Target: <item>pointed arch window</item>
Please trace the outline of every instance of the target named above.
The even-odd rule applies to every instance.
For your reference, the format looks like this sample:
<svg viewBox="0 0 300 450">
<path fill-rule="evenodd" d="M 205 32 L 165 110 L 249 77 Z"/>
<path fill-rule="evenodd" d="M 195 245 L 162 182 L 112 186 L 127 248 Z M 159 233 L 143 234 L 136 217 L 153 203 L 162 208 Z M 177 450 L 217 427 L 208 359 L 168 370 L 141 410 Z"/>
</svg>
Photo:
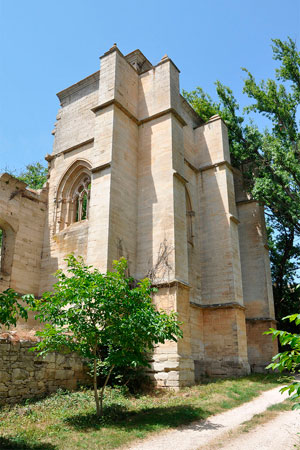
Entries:
<svg viewBox="0 0 300 450">
<path fill-rule="evenodd" d="M 90 194 L 91 181 L 89 176 L 85 176 L 84 178 L 75 189 L 73 197 L 73 202 L 75 206 L 74 222 L 79 222 L 79 221 L 88 219 L 89 212 Z"/>
<path fill-rule="evenodd" d="M 56 203 L 56 225 L 54 228 L 57 233 L 73 223 L 88 220 L 89 216 L 90 197 L 91 189 L 91 169 L 89 164 L 85 161 L 76 161 L 67 171 L 61 181 L 57 192 Z"/>
</svg>

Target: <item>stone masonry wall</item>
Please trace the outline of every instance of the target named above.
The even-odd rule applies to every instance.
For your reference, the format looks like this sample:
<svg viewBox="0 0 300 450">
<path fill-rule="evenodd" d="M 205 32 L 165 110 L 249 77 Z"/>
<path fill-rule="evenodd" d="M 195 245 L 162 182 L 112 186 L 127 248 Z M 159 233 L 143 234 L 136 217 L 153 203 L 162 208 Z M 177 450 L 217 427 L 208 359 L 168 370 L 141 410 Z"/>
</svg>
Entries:
<svg viewBox="0 0 300 450">
<path fill-rule="evenodd" d="M 67 354 L 53 353 L 49 354 L 44 358 L 38 357 L 36 353 L 28 350 L 35 344 L 32 340 L 24 340 L 14 341 L 9 334 L 7 337 L 0 337 L 0 405 L 6 403 L 15 403 L 24 399 L 43 396 L 44 394 L 55 392 L 58 388 L 75 389 L 78 383 L 88 383 L 89 379 L 81 359 L 75 354 L 71 353 Z"/>
</svg>

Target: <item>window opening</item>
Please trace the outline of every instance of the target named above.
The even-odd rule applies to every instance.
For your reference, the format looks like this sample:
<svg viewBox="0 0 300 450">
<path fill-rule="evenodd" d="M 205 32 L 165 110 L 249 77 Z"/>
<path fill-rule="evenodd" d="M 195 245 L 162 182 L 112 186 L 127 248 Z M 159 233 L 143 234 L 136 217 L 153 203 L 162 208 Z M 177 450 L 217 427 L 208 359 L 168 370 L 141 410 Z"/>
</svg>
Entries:
<svg viewBox="0 0 300 450">
<path fill-rule="evenodd" d="M 187 229 L 187 240 L 189 244 L 193 245 L 193 237 L 194 239 L 193 230 L 193 218 L 195 215 L 194 210 L 193 212 L 189 194 L 186 188 L 185 192 L 186 204 L 186 215 L 187 219 L 186 223 Z"/>
<path fill-rule="evenodd" d="M 89 219 L 89 209 L 91 186 L 91 178 L 90 165 L 84 161 L 76 161 L 68 170 L 65 174 L 60 183 L 55 201 L 56 203 L 56 209 L 54 218 L 55 222 L 54 233 L 61 231 L 74 222 L 80 222 Z"/>
<path fill-rule="evenodd" d="M 75 217 L 74 221 L 77 222 L 88 219 L 88 215 L 90 196 L 90 189 L 91 185 L 90 178 L 86 177 L 80 183 L 75 191 L 74 195 L 75 207 Z"/>
</svg>

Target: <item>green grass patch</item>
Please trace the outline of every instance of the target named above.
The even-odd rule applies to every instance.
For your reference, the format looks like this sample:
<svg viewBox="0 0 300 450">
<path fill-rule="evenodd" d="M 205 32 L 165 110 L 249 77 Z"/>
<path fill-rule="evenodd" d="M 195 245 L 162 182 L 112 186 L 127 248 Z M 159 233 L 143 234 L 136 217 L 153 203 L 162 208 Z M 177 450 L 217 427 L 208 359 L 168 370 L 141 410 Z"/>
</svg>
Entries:
<svg viewBox="0 0 300 450">
<path fill-rule="evenodd" d="M 99 421 L 95 414 L 95 405 L 92 390 L 83 390 L 71 393 L 62 391 L 41 400 L 27 402 L 10 407 L 3 407 L 0 411 L 0 450 L 71 450 L 75 449 L 102 450 L 117 448 L 136 439 L 143 439 L 153 433 L 190 423 L 196 420 L 205 419 L 209 416 L 237 406 L 254 398 L 263 391 L 277 386 L 280 382 L 278 375 L 269 374 L 267 375 L 253 375 L 241 378 L 220 380 L 207 380 L 201 384 L 175 392 L 164 390 L 157 390 L 147 394 L 131 395 L 122 388 L 108 388 L 105 397 L 105 417 Z"/>
</svg>

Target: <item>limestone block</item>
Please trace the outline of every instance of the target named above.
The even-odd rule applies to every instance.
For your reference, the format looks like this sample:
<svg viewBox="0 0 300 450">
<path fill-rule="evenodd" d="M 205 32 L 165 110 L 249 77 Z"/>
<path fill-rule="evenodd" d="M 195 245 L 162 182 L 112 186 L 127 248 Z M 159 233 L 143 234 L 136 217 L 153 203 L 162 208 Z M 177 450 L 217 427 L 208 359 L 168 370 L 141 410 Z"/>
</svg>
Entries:
<svg viewBox="0 0 300 450">
<path fill-rule="evenodd" d="M 154 379 L 157 380 L 167 380 L 169 376 L 169 373 L 165 372 L 159 372 L 154 374 Z"/>
<path fill-rule="evenodd" d="M 55 353 L 48 353 L 43 359 L 45 362 L 50 363 L 55 363 L 56 361 L 56 357 Z"/>
<path fill-rule="evenodd" d="M 1 369 L 0 374 L 0 381 L 1 383 L 6 382 L 10 380 L 10 376 L 8 372 L 6 371 L 2 371 Z"/>
<path fill-rule="evenodd" d="M 28 378 L 28 372 L 19 368 L 15 368 L 17 369 L 13 369 L 12 374 L 12 379 L 13 381 L 20 380 L 24 380 Z"/>
<path fill-rule="evenodd" d="M 168 377 L 167 376 L 168 382 L 170 381 L 173 381 L 181 379 L 181 377 L 178 371 L 171 371 L 167 373 Z"/>
</svg>

